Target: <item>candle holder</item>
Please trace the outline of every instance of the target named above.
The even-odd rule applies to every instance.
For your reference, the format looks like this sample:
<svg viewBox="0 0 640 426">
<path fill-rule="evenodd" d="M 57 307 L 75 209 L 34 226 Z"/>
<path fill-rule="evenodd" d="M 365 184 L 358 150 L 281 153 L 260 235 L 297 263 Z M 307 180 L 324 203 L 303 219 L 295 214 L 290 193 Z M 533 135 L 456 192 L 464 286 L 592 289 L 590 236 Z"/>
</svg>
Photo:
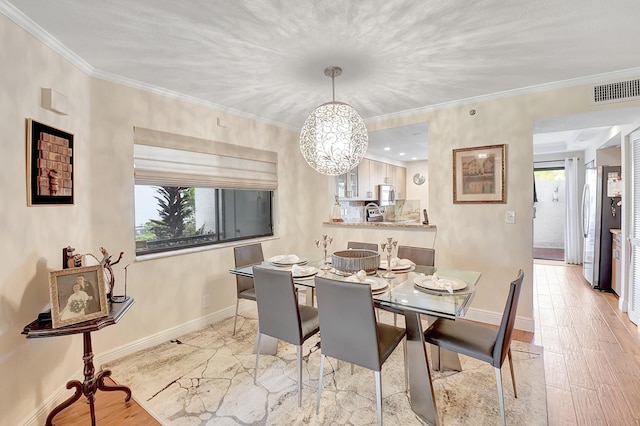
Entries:
<svg viewBox="0 0 640 426">
<path fill-rule="evenodd" d="M 386 242 L 381 243 L 381 248 L 383 252 L 386 251 L 387 253 L 387 267 L 386 271 L 382 276 L 383 278 L 388 279 L 392 279 L 396 277 L 392 270 L 391 260 L 392 258 L 392 253 L 394 249 L 397 245 L 397 241 L 394 241 L 392 237 L 388 237 Z"/>
<path fill-rule="evenodd" d="M 333 237 L 326 235 L 328 234 L 323 234 L 321 239 L 319 240 L 315 240 L 316 245 L 318 248 L 322 245 L 324 253 L 322 270 L 327 270 L 331 269 L 331 267 L 328 263 L 327 258 L 327 247 L 332 244 Z"/>
</svg>

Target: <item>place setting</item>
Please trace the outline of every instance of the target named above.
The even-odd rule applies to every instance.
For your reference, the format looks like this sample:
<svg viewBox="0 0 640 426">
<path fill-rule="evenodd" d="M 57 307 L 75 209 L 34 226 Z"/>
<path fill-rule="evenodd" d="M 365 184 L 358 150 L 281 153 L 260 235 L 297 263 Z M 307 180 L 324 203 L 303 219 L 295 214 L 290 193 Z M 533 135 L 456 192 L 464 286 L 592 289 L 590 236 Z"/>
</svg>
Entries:
<svg viewBox="0 0 640 426">
<path fill-rule="evenodd" d="M 277 255 L 272 257 L 268 259 L 268 262 L 275 266 L 284 267 L 290 267 L 294 265 L 304 265 L 308 263 L 308 260 L 300 257 L 294 254 L 285 254 L 281 255 Z"/>
<path fill-rule="evenodd" d="M 350 282 L 366 284 L 370 285 L 371 289 L 373 295 L 381 294 L 389 290 L 389 283 L 386 279 L 376 276 L 372 276 L 367 274 L 365 270 L 361 270 L 356 273 L 345 278 L 345 281 Z"/>
<path fill-rule="evenodd" d="M 465 294 L 469 288 L 467 283 L 457 278 L 449 277 L 442 277 L 435 273 L 432 275 L 419 275 L 413 278 L 414 286 L 416 289 L 434 294 L 444 295 L 449 294 Z"/>
</svg>

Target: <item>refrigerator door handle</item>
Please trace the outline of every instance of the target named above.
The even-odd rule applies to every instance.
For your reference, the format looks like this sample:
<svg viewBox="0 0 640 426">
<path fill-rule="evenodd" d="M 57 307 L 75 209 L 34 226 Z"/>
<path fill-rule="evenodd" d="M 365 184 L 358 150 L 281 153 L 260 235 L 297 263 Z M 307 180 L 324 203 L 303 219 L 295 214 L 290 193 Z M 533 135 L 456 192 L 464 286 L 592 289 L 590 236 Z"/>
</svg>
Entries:
<svg viewBox="0 0 640 426">
<path fill-rule="evenodd" d="M 589 187 L 586 183 L 583 188 L 582 201 L 582 232 L 585 239 L 588 235 L 589 218 L 590 214 L 588 207 L 589 207 Z"/>
</svg>

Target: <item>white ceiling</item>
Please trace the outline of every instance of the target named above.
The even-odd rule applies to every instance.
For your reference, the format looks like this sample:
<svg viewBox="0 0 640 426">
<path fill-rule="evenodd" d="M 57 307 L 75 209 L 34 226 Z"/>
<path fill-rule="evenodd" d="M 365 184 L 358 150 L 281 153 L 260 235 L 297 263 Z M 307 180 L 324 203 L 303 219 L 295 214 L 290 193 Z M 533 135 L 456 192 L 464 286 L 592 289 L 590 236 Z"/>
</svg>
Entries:
<svg viewBox="0 0 640 426">
<path fill-rule="evenodd" d="M 640 37 L 640 1 L 636 0 L 479 0 L 370 0 L 364 1 L 224 0 L 83 0 L 0 0 L 0 11 L 83 68 L 90 75 L 183 98 L 297 129 L 316 106 L 331 100 L 331 80 L 322 73 L 326 66 L 342 66 L 342 76 L 336 78 L 336 100 L 351 104 L 366 120 L 459 102 L 545 86 L 590 81 L 623 74 L 640 74 L 640 49 L 632 47 Z M 426 158 L 426 136 L 416 144 L 407 142 L 405 162 L 415 155 Z M 371 133 L 372 153 L 390 141 Z M 411 134 L 424 130 L 420 129 L 404 129 Z"/>
</svg>

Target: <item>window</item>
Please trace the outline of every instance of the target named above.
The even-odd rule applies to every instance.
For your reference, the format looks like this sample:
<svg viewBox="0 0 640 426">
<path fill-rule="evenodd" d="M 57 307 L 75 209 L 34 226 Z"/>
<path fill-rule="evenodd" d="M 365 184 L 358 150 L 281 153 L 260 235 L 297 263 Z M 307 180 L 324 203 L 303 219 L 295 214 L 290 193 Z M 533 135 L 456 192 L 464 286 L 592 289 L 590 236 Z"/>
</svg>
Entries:
<svg viewBox="0 0 640 426">
<path fill-rule="evenodd" d="M 273 191 L 223 189 L 200 187 L 174 187 L 147 185 L 136 185 L 135 192 L 136 254 L 140 255 L 200 246 L 273 235 L 272 205 Z"/>
<path fill-rule="evenodd" d="M 141 255 L 273 235 L 274 190 L 277 186 L 277 153 L 138 128 L 134 133 L 135 217 L 136 254 Z"/>
</svg>

